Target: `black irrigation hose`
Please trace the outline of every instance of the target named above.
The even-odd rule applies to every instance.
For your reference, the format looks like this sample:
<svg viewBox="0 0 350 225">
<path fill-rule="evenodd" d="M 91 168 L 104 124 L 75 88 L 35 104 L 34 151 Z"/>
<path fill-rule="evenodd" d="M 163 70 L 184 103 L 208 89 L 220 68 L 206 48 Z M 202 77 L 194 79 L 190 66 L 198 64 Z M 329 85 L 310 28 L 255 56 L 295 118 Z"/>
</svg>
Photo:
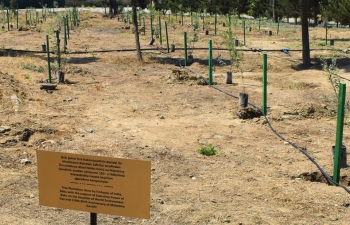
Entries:
<svg viewBox="0 0 350 225">
<path fill-rule="evenodd" d="M 133 51 L 137 51 L 136 50 L 135 48 L 132 48 L 128 49 L 100 50 L 80 51 L 72 52 L 68 52 L 66 53 L 73 54 L 87 54 L 92 52 L 97 53 L 119 52 Z M 239 51 L 244 51 L 263 52 L 281 52 L 281 49 L 257 49 L 254 48 L 250 49 L 236 49 Z M 40 53 L 47 54 L 47 52 L 31 50 L 27 50 L 9 49 L 0 49 L 0 53 L 2 51 L 14 52 L 31 53 Z M 310 51 L 325 51 L 323 50 L 342 51 L 339 49 L 310 49 Z M 142 51 L 149 51 L 160 50 L 155 47 L 156 48 L 146 48 L 140 50 Z M 228 49 L 224 48 L 213 48 L 213 50 L 220 51 L 225 51 Z M 208 50 L 208 48 L 193 48 L 193 50 Z M 300 49 L 293 49 L 289 50 L 288 48 L 288 51 L 303 51 Z M 178 50 L 184 50 L 184 48 L 175 48 Z M 55 52 L 51 52 L 49 53 L 55 54 Z"/>
<path fill-rule="evenodd" d="M 261 112 L 261 113 L 264 117 L 271 130 L 281 139 L 300 151 L 313 163 L 314 163 L 319 170 L 325 178 L 329 184 L 334 184 L 332 185 L 338 186 L 342 188 L 350 194 L 350 189 L 332 180 L 331 178 L 313 158 L 304 150 L 296 144 L 292 142 L 287 140 L 280 134 L 275 130 L 267 117 L 262 111 L 259 107 L 249 102 L 247 103 Z M 238 97 L 227 92 L 219 88 L 209 84 L 209 82 L 201 75 L 200 75 L 186 67 L 183 67 L 186 69 L 195 74 L 200 76 L 210 87 L 215 89 L 225 94 L 238 99 Z M 130 51 L 134 51 L 137 49 L 121 49 L 117 50 L 97 50 L 93 52 L 115 52 Z M 3 49 L 1 50 L 9 51 L 37 53 L 47 53 L 45 52 L 39 51 L 21 50 L 7 49 Z M 83 54 L 90 53 L 86 51 L 84 52 L 70 52 L 70 54 Z M 147 49 L 142 49 L 142 51 L 151 50 L 160 50 L 156 48 L 149 48 Z M 258 52 L 265 51 L 282 51 L 280 50 L 263 50 L 259 49 Z M 239 49 L 242 51 L 254 51 L 254 49 Z M 201 50 L 207 50 L 207 48 L 196 48 L 194 49 Z M 219 48 L 216 48 L 212 50 L 225 50 L 227 49 Z M 181 63 L 181 59 L 175 59 L 179 61 L 179 66 L 182 67 Z M 309 51 L 314 50 L 326 50 L 324 49 L 312 49 Z M 303 51 L 301 50 L 287 50 L 290 51 Z M 170 55 L 166 57 L 169 58 L 174 59 Z M 340 76 L 339 77 L 344 79 L 349 80 L 345 78 Z M 183 48 L 179 48 L 177 49 L 183 50 Z"/>
<path fill-rule="evenodd" d="M 274 129 L 272 125 L 267 117 L 259 107 L 249 102 L 247 103 L 261 112 L 260 113 L 264 116 L 264 117 L 266 121 L 273 133 L 274 133 L 281 139 L 294 147 L 304 154 L 312 163 L 316 165 L 316 166 L 325 178 L 327 180 L 328 184 L 332 184 L 336 186 L 338 186 L 342 188 L 350 194 L 350 189 L 349 189 L 345 186 L 338 183 L 332 180 L 332 179 L 322 168 L 315 160 L 315 159 L 310 156 L 307 152 L 296 144 L 286 139 Z M 238 99 L 239 97 L 227 92 L 226 91 L 214 86 L 215 85 L 210 85 L 208 81 L 201 75 L 186 67 L 183 67 L 184 68 L 193 73 L 200 76 L 210 87 L 215 89 L 231 97 L 237 98 Z M 179 66 L 182 67 L 181 62 L 180 58 L 176 60 L 179 60 L 180 64 Z"/>
</svg>

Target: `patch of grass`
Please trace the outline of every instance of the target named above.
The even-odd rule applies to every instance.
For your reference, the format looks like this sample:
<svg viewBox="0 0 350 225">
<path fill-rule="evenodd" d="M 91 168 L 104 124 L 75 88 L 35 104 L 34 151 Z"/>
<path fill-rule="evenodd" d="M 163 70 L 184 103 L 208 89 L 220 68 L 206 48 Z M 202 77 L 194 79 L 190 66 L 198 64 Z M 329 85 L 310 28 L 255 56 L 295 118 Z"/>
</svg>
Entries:
<svg viewBox="0 0 350 225">
<path fill-rule="evenodd" d="M 21 64 L 22 69 L 27 69 L 37 72 L 41 73 L 44 72 L 44 68 L 41 66 L 37 66 L 26 63 L 22 63 L 24 64 Z"/>
<path fill-rule="evenodd" d="M 327 46 L 326 42 L 321 42 L 316 44 L 319 46 Z"/>
<path fill-rule="evenodd" d="M 212 144 L 207 145 L 209 146 L 204 146 L 200 147 L 200 149 L 198 151 L 200 154 L 208 156 L 212 156 L 218 154 L 218 151 L 216 150 L 215 149 L 212 145 Z"/>
</svg>

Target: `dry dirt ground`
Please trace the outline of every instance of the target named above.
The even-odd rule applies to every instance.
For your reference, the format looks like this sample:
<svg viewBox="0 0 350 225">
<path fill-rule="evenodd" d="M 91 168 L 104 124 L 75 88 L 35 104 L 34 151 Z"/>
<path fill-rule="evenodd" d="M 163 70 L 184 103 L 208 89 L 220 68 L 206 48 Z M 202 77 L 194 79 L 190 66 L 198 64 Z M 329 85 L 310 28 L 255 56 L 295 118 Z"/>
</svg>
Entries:
<svg viewBox="0 0 350 225">
<path fill-rule="evenodd" d="M 99 50 L 120 50 L 135 47 L 132 30 L 120 28 L 125 24 L 115 18 L 110 19 L 96 13 L 82 12 L 80 26 L 71 30 L 68 42 L 68 54 L 63 55 L 63 68 L 65 72 L 65 84 L 58 84 L 57 90 L 51 91 L 40 90 L 40 84 L 47 79 L 46 53 L 25 53 L 8 49 L 40 51 L 45 39 L 45 33 L 55 26 L 54 19 L 50 18 L 44 23 L 26 30 L 0 31 L 0 126 L 9 126 L 0 133 L 0 224 L 89 224 L 89 214 L 85 212 L 39 206 L 36 149 L 131 159 L 150 160 L 152 164 L 150 220 L 98 214 L 98 224 L 321 224 L 350 224 L 350 194 L 342 188 L 328 185 L 315 165 L 303 154 L 286 141 L 280 139 L 270 128 L 263 117 L 241 119 L 242 112 L 237 99 L 223 92 L 236 96 L 245 89 L 249 96 L 249 101 L 261 108 L 262 96 L 262 52 L 244 51 L 244 81 L 238 70 L 234 69 L 233 84 L 225 84 L 225 74 L 229 67 L 220 64 L 218 58 L 228 64 L 226 51 L 214 50 L 214 86 L 224 92 L 206 85 L 201 75 L 207 79 L 207 50 L 193 50 L 194 63 L 186 68 L 178 66 L 184 53 L 181 49 L 168 53 L 164 50 L 165 42 L 163 38 L 163 50 L 156 50 L 161 44 L 148 45 L 150 39 L 149 30 L 140 36 L 141 48 L 153 48 L 143 52 L 143 63 L 138 62 L 134 51 L 99 52 Z M 335 46 L 323 46 L 325 28 L 310 28 L 310 42 L 313 49 L 324 49 L 311 51 L 312 66 L 306 69 L 301 66 L 301 51 L 291 51 L 291 57 L 277 50 L 284 48 L 301 49 L 301 28 L 283 24 L 277 36 L 275 32 L 276 27 L 263 27 L 260 33 L 255 23 L 251 32 L 247 32 L 247 47 L 238 47 L 245 50 L 252 48 L 275 50 L 268 52 L 268 117 L 274 129 L 287 140 L 303 148 L 332 177 L 333 165 L 331 148 L 335 142 L 337 108 L 332 87 L 317 57 L 321 55 L 326 58 L 337 57 L 338 74 L 350 80 L 348 54 L 334 49 L 348 49 L 350 45 L 347 39 L 349 30 L 330 28 L 330 36 L 336 39 Z M 199 42 L 194 46 L 204 48 L 208 47 L 208 39 L 212 39 L 214 48 L 224 48 L 221 36 L 213 36 L 213 25 L 210 25 L 210 32 L 207 37 L 201 29 Z M 176 30 L 169 28 L 170 41 L 179 48 L 183 47 L 182 32 L 187 31 L 190 37 L 193 31 L 187 26 L 178 25 Z M 220 153 L 213 156 L 200 155 L 197 149 L 210 144 Z M 350 185 L 350 168 L 342 168 L 341 173 L 341 183 L 346 186 Z M 350 141 L 349 125 L 344 126 L 344 146 Z M 275 33 L 269 37 L 263 32 L 270 29 Z M 239 39 L 243 39 L 243 30 L 238 30 Z M 219 25 L 219 32 L 227 28 Z M 50 39 L 52 45 L 54 40 L 51 32 Z"/>
</svg>

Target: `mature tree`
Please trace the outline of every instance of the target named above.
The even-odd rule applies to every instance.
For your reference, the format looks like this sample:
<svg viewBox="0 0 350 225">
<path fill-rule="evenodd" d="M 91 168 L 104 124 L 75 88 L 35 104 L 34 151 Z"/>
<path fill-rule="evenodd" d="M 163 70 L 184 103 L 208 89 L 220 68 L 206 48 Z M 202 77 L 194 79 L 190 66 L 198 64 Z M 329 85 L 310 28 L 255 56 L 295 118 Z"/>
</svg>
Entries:
<svg viewBox="0 0 350 225">
<path fill-rule="evenodd" d="M 261 16 L 268 17 L 270 17 L 269 12 L 269 0 L 249 0 L 248 3 L 249 4 L 248 9 L 248 13 L 249 15 L 254 17 L 257 18 Z"/>
<path fill-rule="evenodd" d="M 310 54 L 309 36 L 308 15 L 308 11 L 310 6 L 309 3 L 310 0 L 302 0 L 301 10 L 302 28 L 302 54 L 303 64 L 305 67 L 309 67 L 311 63 Z"/>
<path fill-rule="evenodd" d="M 115 0 L 109 0 L 109 11 L 110 15 L 116 15 L 117 13 L 117 1 Z"/>
<path fill-rule="evenodd" d="M 342 25 L 350 25 L 350 1 L 348 0 L 341 0 L 340 4 L 339 5 L 339 12 L 340 16 L 339 21 Z"/>
<path fill-rule="evenodd" d="M 322 14 L 321 13 L 321 2 L 324 0 L 311 0 L 310 3 L 311 4 L 310 15 L 314 20 L 314 26 L 317 26 L 318 22 L 318 15 Z"/>
<path fill-rule="evenodd" d="M 350 24 L 350 4 L 349 0 L 329 0 L 323 4 L 323 14 L 327 19 L 328 20 L 333 20 L 344 25 Z"/>
<path fill-rule="evenodd" d="M 294 18 L 295 22 L 295 24 L 297 24 L 297 20 L 300 16 L 300 11 L 301 7 L 300 0 L 280 0 L 279 2 L 279 6 L 280 6 L 278 10 L 276 10 L 277 14 L 289 18 Z"/>
</svg>

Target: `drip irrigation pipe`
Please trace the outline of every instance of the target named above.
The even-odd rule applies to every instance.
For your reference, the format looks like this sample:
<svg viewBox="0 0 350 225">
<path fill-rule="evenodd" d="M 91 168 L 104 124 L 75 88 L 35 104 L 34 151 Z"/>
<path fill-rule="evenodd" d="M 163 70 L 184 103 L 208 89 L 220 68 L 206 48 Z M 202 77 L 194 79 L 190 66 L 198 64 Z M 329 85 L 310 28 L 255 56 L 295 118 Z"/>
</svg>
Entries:
<svg viewBox="0 0 350 225">
<path fill-rule="evenodd" d="M 342 188 L 350 194 L 350 189 L 349 189 L 345 186 L 332 180 L 332 179 L 322 168 L 316 161 L 315 159 L 310 156 L 307 152 L 296 144 L 286 139 L 279 133 L 275 130 L 267 117 L 259 107 L 252 103 L 248 102 L 248 104 L 260 111 L 260 112 L 264 117 L 266 121 L 273 133 L 277 135 L 280 139 L 286 142 L 304 154 L 319 170 L 325 178 L 327 180 L 328 184 L 332 184 L 336 186 L 338 186 Z M 180 62 L 179 66 L 184 68 L 193 73 L 200 76 L 205 82 L 208 85 L 212 88 L 213 88 L 231 97 L 238 99 L 239 97 L 232 94 L 224 90 L 213 85 L 210 85 L 208 81 L 201 75 L 188 68 L 181 65 L 181 59 L 176 59 Z"/>
<path fill-rule="evenodd" d="M 136 50 L 135 48 L 131 48 L 129 49 L 99 50 L 79 51 L 72 52 L 68 52 L 66 53 L 73 54 L 87 54 L 92 52 L 97 53 L 119 52 L 133 51 L 137 51 Z M 243 51 L 262 52 L 281 52 L 281 49 L 258 49 L 252 48 L 254 49 L 237 49 L 237 51 Z M 33 50 L 29 50 L 9 49 L 0 49 L 0 53 L 2 51 L 14 52 L 31 53 L 40 53 L 47 54 L 47 52 L 37 51 Z M 338 51 L 343 51 L 339 49 L 310 49 L 310 51 L 323 51 L 327 50 Z M 155 48 L 143 48 L 145 49 L 141 49 L 141 51 L 156 51 L 161 49 Z M 227 51 L 227 49 L 225 48 L 213 48 L 213 50 L 220 51 Z M 192 50 L 208 50 L 208 48 L 192 48 Z M 297 52 L 298 51 L 303 51 L 300 49 L 288 49 L 288 51 L 293 51 Z M 184 48 L 175 48 L 178 50 L 184 50 Z M 51 52 L 49 53 L 55 54 L 55 52 Z"/>
<path fill-rule="evenodd" d="M 249 102 L 248 104 L 260 111 L 264 117 L 271 130 L 281 139 L 294 147 L 304 154 L 312 163 L 314 163 L 319 170 L 325 178 L 329 184 L 334 184 L 332 185 L 338 186 L 342 188 L 350 194 L 350 189 L 332 180 L 331 178 L 322 168 L 307 152 L 297 145 L 292 142 L 287 140 L 280 134 L 275 130 L 267 117 L 262 111 L 259 107 Z M 215 89 L 225 94 L 238 99 L 238 97 L 223 90 L 213 85 L 209 85 L 208 81 L 201 75 L 200 75 L 186 67 L 184 68 L 195 74 L 200 76 L 210 87 Z M 39 51 L 23 50 L 5 49 L 1 49 L 7 51 L 19 52 L 30 53 L 42 53 L 46 54 L 46 52 Z M 132 49 L 107 50 L 97 50 L 92 52 L 112 52 L 133 51 L 137 50 L 134 48 Z M 70 54 L 85 54 L 90 52 L 85 51 L 83 52 L 70 52 Z M 156 48 L 148 48 L 146 49 L 141 49 L 141 51 L 156 50 L 160 50 Z M 251 49 L 236 49 L 239 51 L 254 51 Z M 310 51 L 325 50 L 329 50 L 327 49 L 310 49 Z M 282 51 L 280 50 L 276 50 L 270 49 L 272 50 L 258 50 L 261 51 Z M 215 48 L 212 50 L 225 50 L 227 49 L 221 48 Z M 199 50 L 207 50 L 207 48 L 193 48 Z M 180 59 L 175 59 L 179 61 L 179 66 L 182 67 Z M 176 48 L 179 50 L 183 50 L 185 48 Z M 291 51 L 303 51 L 301 50 L 288 50 Z M 167 56 L 167 58 L 172 58 L 171 56 Z M 336 50 L 335 48 L 330 50 Z M 342 78 L 348 80 L 348 79 L 341 77 Z"/>
</svg>

